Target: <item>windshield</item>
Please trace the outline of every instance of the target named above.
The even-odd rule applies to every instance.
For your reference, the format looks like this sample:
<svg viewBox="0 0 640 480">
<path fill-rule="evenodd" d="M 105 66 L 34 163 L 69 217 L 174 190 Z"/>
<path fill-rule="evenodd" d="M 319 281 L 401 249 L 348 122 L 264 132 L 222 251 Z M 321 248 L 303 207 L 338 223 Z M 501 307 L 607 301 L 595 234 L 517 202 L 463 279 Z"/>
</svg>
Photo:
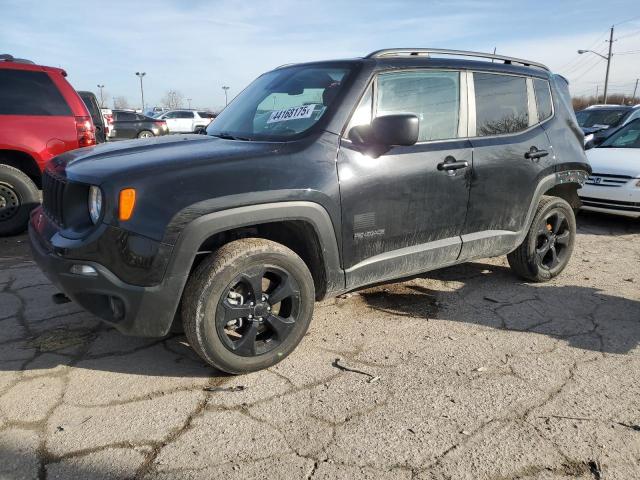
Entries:
<svg viewBox="0 0 640 480">
<path fill-rule="evenodd" d="M 576 113 L 577 120 L 579 125 L 584 128 L 598 127 L 607 128 L 617 126 L 628 112 L 628 109 L 593 109 L 591 110 L 583 110 Z"/>
<path fill-rule="evenodd" d="M 598 148 L 640 148 L 640 119 L 631 122 L 605 140 Z"/>
<path fill-rule="evenodd" d="M 309 130 L 324 116 L 333 103 L 338 93 L 342 90 L 347 74 L 351 71 L 351 67 L 309 66 L 301 66 L 279 69 L 266 73 L 252 83 L 226 108 L 215 119 L 206 130 L 208 135 L 247 140 L 286 140 Z"/>
</svg>

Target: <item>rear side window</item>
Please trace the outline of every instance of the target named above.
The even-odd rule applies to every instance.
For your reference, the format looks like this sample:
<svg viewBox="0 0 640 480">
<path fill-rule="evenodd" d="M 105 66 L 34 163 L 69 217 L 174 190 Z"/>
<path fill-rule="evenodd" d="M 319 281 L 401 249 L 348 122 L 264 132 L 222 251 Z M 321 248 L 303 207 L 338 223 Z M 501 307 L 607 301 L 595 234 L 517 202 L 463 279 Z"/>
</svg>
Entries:
<svg viewBox="0 0 640 480">
<path fill-rule="evenodd" d="M 137 116 L 133 113 L 129 112 L 117 112 L 116 111 L 115 116 L 116 121 L 135 121 Z"/>
<path fill-rule="evenodd" d="M 376 116 L 381 116 L 402 113 L 411 113 L 417 115 L 420 121 L 418 141 L 426 141 L 456 138 L 458 134 L 458 129 L 460 105 L 460 91 L 459 72 L 441 71 L 415 71 L 380 74 L 378 78 L 378 88 Z"/>
<path fill-rule="evenodd" d="M 529 124 L 528 105 L 526 79 L 523 77 L 495 74 L 473 73 L 475 91 L 476 115 L 476 136 L 488 136 L 515 133 L 528 129 Z"/>
<path fill-rule="evenodd" d="M 48 75 L 44 72 L 18 70 L 0 69 L 0 114 L 11 115 L 67 116 L 73 114 L 63 97 Z"/>
<path fill-rule="evenodd" d="M 552 116 L 552 104 L 549 84 L 546 80 L 538 79 L 533 79 L 533 83 L 536 101 L 538 116 L 538 120 L 541 122 Z"/>
</svg>

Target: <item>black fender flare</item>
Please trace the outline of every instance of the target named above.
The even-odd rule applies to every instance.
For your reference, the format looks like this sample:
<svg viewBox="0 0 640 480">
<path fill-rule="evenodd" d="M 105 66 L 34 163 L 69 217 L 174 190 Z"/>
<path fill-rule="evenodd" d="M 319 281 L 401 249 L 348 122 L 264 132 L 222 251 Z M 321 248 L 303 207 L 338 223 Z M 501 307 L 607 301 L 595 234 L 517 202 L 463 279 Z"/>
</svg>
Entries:
<svg viewBox="0 0 640 480">
<path fill-rule="evenodd" d="M 206 214 L 194 219 L 185 226 L 178 237 L 165 273 L 165 281 L 177 280 L 181 282 L 180 298 L 199 248 L 211 236 L 231 229 L 286 220 L 298 220 L 307 222 L 315 229 L 323 257 L 324 272 L 327 284 L 326 294 L 343 291 L 345 287 L 345 277 L 341 265 L 340 253 L 335 230 L 328 212 L 319 204 L 306 201 L 286 201 L 231 208 Z"/>
</svg>

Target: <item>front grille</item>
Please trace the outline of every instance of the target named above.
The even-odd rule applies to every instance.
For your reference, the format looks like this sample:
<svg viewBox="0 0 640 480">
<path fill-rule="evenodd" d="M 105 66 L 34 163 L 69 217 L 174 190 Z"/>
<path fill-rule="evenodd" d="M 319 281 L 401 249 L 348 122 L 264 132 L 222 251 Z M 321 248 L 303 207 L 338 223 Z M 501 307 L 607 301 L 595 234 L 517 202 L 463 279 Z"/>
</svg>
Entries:
<svg viewBox="0 0 640 480">
<path fill-rule="evenodd" d="M 631 176 L 617 175 L 594 173 L 586 180 L 586 184 L 596 186 L 619 187 L 623 185 L 633 178 Z"/>
<path fill-rule="evenodd" d="M 42 182 L 43 190 L 42 195 L 43 199 L 42 204 L 44 213 L 59 226 L 64 226 L 63 207 L 64 192 L 67 184 L 65 180 L 49 171 L 45 171 L 42 178 Z"/>
</svg>

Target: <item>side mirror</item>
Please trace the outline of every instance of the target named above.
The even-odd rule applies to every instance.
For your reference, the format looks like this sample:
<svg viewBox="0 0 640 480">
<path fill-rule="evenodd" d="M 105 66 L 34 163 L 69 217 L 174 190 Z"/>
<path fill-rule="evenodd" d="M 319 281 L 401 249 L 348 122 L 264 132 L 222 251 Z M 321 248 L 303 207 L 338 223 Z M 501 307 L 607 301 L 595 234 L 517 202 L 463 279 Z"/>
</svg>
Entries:
<svg viewBox="0 0 640 480">
<path fill-rule="evenodd" d="M 409 146 L 413 145 L 418 141 L 419 129 L 419 120 L 417 116 L 412 114 L 394 114 L 374 118 L 370 125 L 363 125 L 352 128 L 349 133 L 349 137 L 354 143 L 368 145 L 375 145 L 388 147 L 395 146 Z"/>
<path fill-rule="evenodd" d="M 584 146 L 584 150 L 588 150 L 594 148 L 596 145 L 594 140 L 592 139 L 588 141 L 587 141 Z"/>
<path fill-rule="evenodd" d="M 371 131 L 373 136 L 378 143 L 389 146 L 409 146 L 413 145 L 418 141 L 419 131 L 419 120 L 417 116 L 412 114 L 395 114 L 391 115 L 381 116 L 373 119 L 371 123 Z"/>
</svg>

